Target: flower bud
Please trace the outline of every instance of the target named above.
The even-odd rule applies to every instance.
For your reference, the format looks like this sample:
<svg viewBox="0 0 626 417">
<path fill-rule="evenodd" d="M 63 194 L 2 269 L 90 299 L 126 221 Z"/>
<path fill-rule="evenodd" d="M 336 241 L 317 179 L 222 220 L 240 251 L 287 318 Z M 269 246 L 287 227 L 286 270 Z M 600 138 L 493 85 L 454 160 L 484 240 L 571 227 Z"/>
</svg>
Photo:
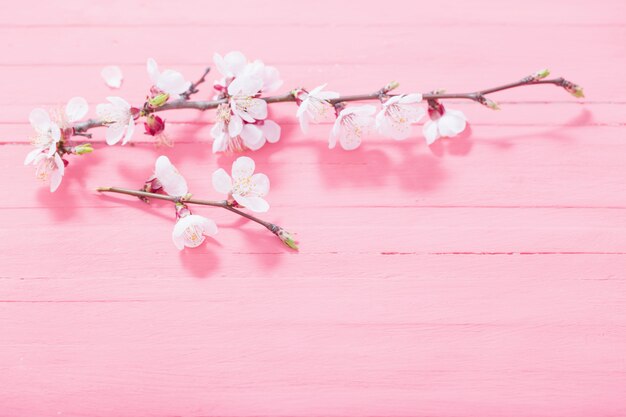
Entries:
<svg viewBox="0 0 626 417">
<path fill-rule="evenodd" d="M 482 99 L 481 103 L 482 104 L 489 108 L 493 110 L 500 110 L 498 103 L 486 97 L 483 97 L 483 101 Z"/>
<path fill-rule="evenodd" d="M 549 76 L 550 75 L 550 71 L 547 69 L 543 69 L 536 72 L 532 75 L 533 80 L 535 81 L 543 79 Z"/>
<path fill-rule="evenodd" d="M 77 155 L 82 155 L 84 154 L 93 152 L 93 146 L 89 143 L 84 143 L 86 144 L 81 144 L 74 147 L 73 149 L 73 153 Z"/>
<path fill-rule="evenodd" d="M 155 136 L 163 132 L 165 127 L 165 123 L 160 117 L 153 114 L 149 114 L 146 118 L 144 125 L 145 129 L 145 133 L 152 136 Z"/>
<path fill-rule="evenodd" d="M 581 87 L 577 85 L 574 85 L 570 88 L 566 88 L 567 91 L 575 97 L 578 98 L 584 98 L 584 93 L 582 87 Z"/>
<path fill-rule="evenodd" d="M 167 102 L 169 98 L 169 94 L 164 92 L 161 92 L 148 99 L 148 105 L 152 108 L 157 108 L 163 105 Z"/>
<path fill-rule="evenodd" d="M 399 87 L 400 86 L 399 82 L 395 81 L 392 81 L 384 87 L 383 90 L 386 93 L 395 89 Z"/>
<path fill-rule="evenodd" d="M 282 228 L 278 228 L 280 229 L 276 232 L 276 234 L 281 240 L 285 245 L 292 249 L 297 250 L 298 250 L 298 242 L 297 242 L 292 234 Z"/>
</svg>

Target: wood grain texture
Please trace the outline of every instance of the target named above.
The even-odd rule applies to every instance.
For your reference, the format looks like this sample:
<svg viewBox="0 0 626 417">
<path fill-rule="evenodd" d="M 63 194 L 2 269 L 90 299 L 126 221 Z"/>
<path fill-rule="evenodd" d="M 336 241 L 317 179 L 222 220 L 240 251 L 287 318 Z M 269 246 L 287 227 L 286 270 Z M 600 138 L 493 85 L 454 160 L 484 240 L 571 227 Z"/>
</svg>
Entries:
<svg viewBox="0 0 626 417">
<path fill-rule="evenodd" d="M 181 1 L 44 2 L 28 0 L 16 4 L 3 1 L 0 17 L 0 186 L 0 416 L 381 416 L 617 416 L 626 414 L 626 86 L 620 81 L 626 68 L 626 5 L 615 0 L 498 2 L 489 0 L 424 2 L 404 1 L 367 2 L 322 0 L 311 4 L 284 0 L 223 2 Z M 297 129 L 294 104 L 272 105 L 270 116 L 284 126 L 281 141 L 251 155 L 271 180 L 269 219 L 299 233 L 301 253 L 290 252 L 265 231 L 217 209 L 197 208 L 197 212 L 214 218 L 220 226 L 218 238 L 193 251 L 178 252 L 171 243 L 172 208 L 162 201 L 147 205 L 126 196 L 98 196 L 94 188 L 105 185 L 136 187 L 151 173 L 157 155 L 165 152 L 187 178 L 194 195 L 217 199 L 209 177 L 218 166 L 228 168 L 236 156 L 211 154 L 209 132 L 214 113 L 168 112 L 168 130 L 178 143 L 173 149 L 157 149 L 140 133 L 132 146 L 106 147 L 102 131 L 94 130 L 95 154 L 72 160 L 61 188 L 53 195 L 33 178 L 33 170 L 21 166 L 29 141 L 28 113 L 33 106 L 55 106 L 78 94 L 87 98 L 92 110 L 111 92 L 98 76 L 102 65 L 120 64 L 126 77 L 119 95 L 140 103 L 149 85 L 143 64 L 149 55 L 195 79 L 214 53 L 237 49 L 279 67 L 287 88 L 324 84 L 345 93 L 373 91 L 395 78 L 405 90 L 465 91 L 511 81 L 545 66 L 583 85 L 588 98 L 580 103 L 551 85 L 499 93 L 500 113 L 458 100 L 449 104 L 466 112 L 472 125 L 463 136 L 426 147 L 416 126 L 412 137 L 401 143 L 372 134 L 355 153 L 327 149 L 328 124 L 315 125 L 306 136 Z"/>
</svg>

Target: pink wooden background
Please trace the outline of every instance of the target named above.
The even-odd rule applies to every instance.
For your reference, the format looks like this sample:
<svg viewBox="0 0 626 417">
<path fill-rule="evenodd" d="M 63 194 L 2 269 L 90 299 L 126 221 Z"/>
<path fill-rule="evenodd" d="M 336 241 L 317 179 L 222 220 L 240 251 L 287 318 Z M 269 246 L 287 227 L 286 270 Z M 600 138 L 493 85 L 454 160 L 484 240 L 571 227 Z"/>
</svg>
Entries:
<svg viewBox="0 0 626 417">
<path fill-rule="evenodd" d="M 619 0 L 431 1 L 278 1 L 258 2 L 156 1 L 3 1 L 0 16 L 0 185 L 0 416 L 315 416 L 566 416 L 626 416 L 626 82 L 626 5 Z M 356 153 L 327 150 L 328 125 L 318 125 L 306 136 L 296 127 L 293 104 L 274 105 L 271 113 L 285 128 L 281 142 L 252 155 L 272 182 L 270 219 L 300 233 L 301 253 L 292 253 L 262 229 L 209 207 L 195 210 L 219 221 L 219 239 L 200 248 L 179 253 L 171 243 L 172 207 L 158 202 L 151 207 L 129 198 L 96 196 L 98 185 L 138 186 L 150 172 L 159 151 L 140 133 L 134 146 L 107 148 L 97 130 L 97 153 L 72 161 L 60 190 L 52 196 L 21 163 L 29 147 L 28 111 L 35 106 L 60 104 L 76 94 L 88 98 L 93 116 L 96 104 L 111 93 L 98 76 L 102 65 L 120 64 L 126 76 L 120 95 L 141 104 L 149 84 L 143 65 L 149 56 L 195 80 L 216 50 L 222 54 L 235 48 L 280 68 L 286 88 L 322 84 L 345 93 L 371 92 L 395 78 L 406 92 L 444 88 L 454 92 L 512 81 L 544 66 L 583 85 L 588 98 L 580 102 L 551 85 L 499 93 L 500 113 L 467 103 L 456 104 L 471 120 L 471 134 L 426 147 L 417 127 L 415 137 L 401 143 L 372 135 Z M 234 157 L 211 155 L 209 133 L 213 113 L 168 113 L 176 148 L 165 150 L 199 196 L 217 197 L 209 182 L 215 167 L 229 167 Z"/>
</svg>

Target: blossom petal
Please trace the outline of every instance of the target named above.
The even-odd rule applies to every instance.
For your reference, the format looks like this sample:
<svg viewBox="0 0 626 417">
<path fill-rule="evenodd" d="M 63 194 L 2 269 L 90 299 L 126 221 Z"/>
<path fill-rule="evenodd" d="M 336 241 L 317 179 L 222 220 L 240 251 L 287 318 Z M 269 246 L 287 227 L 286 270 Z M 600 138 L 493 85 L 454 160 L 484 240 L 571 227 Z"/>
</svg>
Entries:
<svg viewBox="0 0 626 417">
<path fill-rule="evenodd" d="M 135 128 L 135 122 L 132 116 L 129 120 L 127 127 L 122 144 L 123 145 L 124 145 L 130 141 L 133 135 Z"/>
<path fill-rule="evenodd" d="M 251 196 L 245 197 L 237 194 L 232 196 L 239 204 L 251 210 L 251 211 L 259 213 L 266 212 L 269 210 L 269 204 L 265 200 L 260 197 Z"/>
<path fill-rule="evenodd" d="M 161 73 L 156 84 L 158 88 L 170 94 L 175 95 L 179 95 L 183 93 L 188 90 L 191 85 L 191 82 L 187 81 L 184 77 L 180 72 L 169 69 Z"/>
<path fill-rule="evenodd" d="M 263 137 L 263 133 L 260 128 L 253 124 L 245 124 L 242 129 L 240 134 L 241 138 L 246 146 L 252 150 L 257 150 L 261 148 L 265 141 Z"/>
<path fill-rule="evenodd" d="M 162 185 L 163 189 L 168 195 L 181 197 L 188 193 L 188 187 L 185 179 L 172 164 L 167 156 L 162 155 L 158 157 L 155 166 L 155 174 L 157 178 Z"/>
<path fill-rule="evenodd" d="M 234 99 L 232 107 L 233 111 L 244 120 L 250 123 L 254 123 L 257 120 L 264 120 L 267 116 L 267 104 L 265 100 L 247 97 L 246 98 Z"/>
<path fill-rule="evenodd" d="M 117 107 L 118 107 L 126 109 L 130 109 L 131 107 L 129 103 L 124 99 L 120 97 L 116 96 L 110 96 L 105 98 L 112 104 Z"/>
<path fill-rule="evenodd" d="M 67 118 L 69 122 L 74 122 L 79 120 L 83 118 L 87 114 L 88 110 L 88 104 L 86 100 L 82 97 L 75 97 L 70 99 L 65 108 L 65 113 Z"/>
<path fill-rule="evenodd" d="M 112 88 L 120 88 L 122 83 L 123 76 L 121 68 L 118 66 L 113 65 L 109 66 L 105 66 L 100 73 L 106 84 L 108 86 Z"/>
<path fill-rule="evenodd" d="M 111 123 L 107 128 L 105 134 L 106 143 L 109 145 L 115 145 L 121 139 L 124 134 L 127 125 L 120 123 Z"/>
<path fill-rule="evenodd" d="M 236 115 L 232 115 L 230 120 L 228 124 L 228 133 L 230 137 L 234 137 L 238 136 L 241 132 L 243 127 L 243 123 L 242 119 L 238 116 Z"/>
<path fill-rule="evenodd" d="M 160 74 L 157 63 L 156 62 L 153 58 L 148 58 L 147 63 L 147 71 L 150 78 L 154 85 L 158 82 Z"/>
<path fill-rule="evenodd" d="M 401 103 L 406 104 L 422 102 L 423 98 L 422 94 L 418 93 L 412 93 L 410 94 L 402 95 L 399 101 Z"/>
<path fill-rule="evenodd" d="M 259 197 L 262 197 L 268 194 L 270 189 L 270 183 L 269 179 L 266 174 L 258 173 L 251 176 L 251 193 Z"/>
<path fill-rule="evenodd" d="M 212 176 L 212 182 L 214 189 L 220 193 L 225 194 L 229 194 L 232 189 L 232 182 L 231 178 L 228 174 L 223 168 L 220 168 L 214 172 Z"/>
<path fill-rule="evenodd" d="M 251 177 L 254 172 L 255 168 L 255 162 L 250 158 L 245 156 L 241 156 L 235 160 L 232 166 L 232 178 L 236 181 L 242 179 Z"/>
<path fill-rule="evenodd" d="M 271 66 L 265 66 L 264 70 L 263 81 L 263 91 L 270 93 L 274 92 L 280 88 L 283 84 L 283 79 L 281 81 L 279 71 L 275 67 Z"/>
<path fill-rule="evenodd" d="M 42 153 L 42 149 L 40 148 L 36 148 L 32 150 L 26 155 L 24 162 L 24 165 L 28 165 L 32 163 L 38 155 Z"/>
<path fill-rule="evenodd" d="M 263 124 L 260 127 L 264 135 L 268 142 L 272 143 L 276 143 L 280 139 L 281 129 L 280 125 L 275 122 L 271 120 L 265 120 Z"/>
<path fill-rule="evenodd" d="M 212 219 L 204 218 L 203 218 L 200 223 L 200 227 L 201 226 L 203 230 L 203 234 L 209 236 L 213 236 L 217 234 L 218 233 L 218 229 L 216 224 Z"/>
<path fill-rule="evenodd" d="M 464 130 L 466 126 L 466 121 L 465 117 L 463 113 L 457 110 L 447 109 L 443 116 L 439 119 L 439 129 L 442 136 L 449 137 L 456 136 Z"/>
<path fill-rule="evenodd" d="M 436 141 L 439 137 L 439 133 L 438 126 L 437 122 L 430 120 L 423 125 L 423 133 L 425 138 L 428 145 L 430 145 Z"/>
<path fill-rule="evenodd" d="M 33 128 L 39 132 L 43 132 L 47 130 L 51 122 L 48 112 L 41 108 L 35 108 L 30 112 L 29 117 L 29 121 Z"/>
<path fill-rule="evenodd" d="M 223 75 L 231 75 L 238 76 L 242 70 L 243 71 L 247 63 L 247 60 L 244 54 L 239 51 L 231 51 L 224 56 L 224 61 L 228 70 L 228 74 Z"/>
</svg>

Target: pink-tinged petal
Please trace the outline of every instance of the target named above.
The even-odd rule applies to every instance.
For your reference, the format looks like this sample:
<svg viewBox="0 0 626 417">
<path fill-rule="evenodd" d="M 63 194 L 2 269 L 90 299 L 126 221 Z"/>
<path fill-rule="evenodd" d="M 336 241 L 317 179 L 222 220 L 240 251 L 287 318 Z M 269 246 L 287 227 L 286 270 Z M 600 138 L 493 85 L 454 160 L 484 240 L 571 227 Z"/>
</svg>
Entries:
<svg viewBox="0 0 626 417">
<path fill-rule="evenodd" d="M 281 129 L 280 125 L 275 122 L 271 120 L 265 120 L 263 125 L 260 126 L 261 130 L 262 130 L 264 135 L 268 142 L 272 143 L 276 143 L 280 139 Z"/>
<path fill-rule="evenodd" d="M 245 124 L 242 129 L 240 136 L 246 146 L 252 150 L 258 150 L 262 146 L 264 142 L 263 133 L 256 125 L 252 124 Z"/>
<path fill-rule="evenodd" d="M 175 235 L 173 232 L 172 239 L 175 246 L 178 250 L 183 250 L 185 246 L 184 243 L 184 238 L 181 233 L 181 235 Z"/>
<path fill-rule="evenodd" d="M 270 188 L 270 181 L 266 174 L 258 173 L 251 176 L 251 188 L 250 192 L 254 195 L 259 196 L 257 197 L 262 197 L 266 196 L 269 192 Z"/>
<path fill-rule="evenodd" d="M 229 76 L 228 75 L 228 69 L 223 57 L 218 53 L 214 53 L 213 55 L 213 59 L 216 69 L 225 77 Z"/>
<path fill-rule="evenodd" d="M 168 195 L 180 197 L 188 193 L 188 189 L 186 181 L 184 178 L 166 156 L 163 155 L 158 157 L 155 166 L 155 175 L 161 184 L 164 190 Z"/>
<path fill-rule="evenodd" d="M 101 71 L 101 75 L 107 86 L 114 88 L 120 88 L 122 83 L 123 76 L 121 68 L 118 66 L 113 65 L 104 67 Z"/>
<path fill-rule="evenodd" d="M 24 165 L 28 165 L 34 162 L 35 158 L 42 153 L 42 149 L 40 148 L 36 148 L 32 150 L 26 155 L 24 162 Z"/>
<path fill-rule="evenodd" d="M 29 120 L 31 125 L 36 131 L 40 132 L 44 132 L 48 129 L 51 122 L 48 112 L 41 108 L 35 108 L 30 112 L 29 116 Z"/>
<path fill-rule="evenodd" d="M 240 205 L 249 209 L 254 212 L 261 213 L 269 211 L 269 205 L 263 198 L 251 196 L 245 197 L 237 194 L 232 196 Z"/>
<path fill-rule="evenodd" d="M 123 136 L 127 125 L 120 123 L 113 123 L 107 126 L 105 134 L 106 143 L 109 145 L 114 145 L 119 142 L 119 141 Z"/>
<path fill-rule="evenodd" d="M 410 93 L 412 94 L 402 95 L 399 101 L 404 104 L 416 103 L 420 102 L 424 99 L 423 98 L 422 94 L 418 93 Z"/>
<path fill-rule="evenodd" d="M 153 58 L 148 58 L 147 63 L 147 71 L 150 78 L 153 84 L 156 85 L 156 84 L 159 79 L 160 74 L 157 63 L 156 62 Z"/>
<path fill-rule="evenodd" d="M 61 131 L 59 127 L 56 123 L 51 123 L 49 126 L 49 134 L 52 139 L 53 143 L 54 143 L 58 142 L 61 138 Z"/>
<path fill-rule="evenodd" d="M 134 133 L 135 129 L 135 122 L 132 116 L 129 120 L 127 127 L 122 144 L 123 145 L 124 145 L 130 141 Z"/>
<path fill-rule="evenodd" d="M 229 194 L 232 189 L 232 182 L 231 178 L 228 174 L 223 168 L 220 168 L 214 172 L 212 176 L 212 182 L 214 189 L 220 193 L 225 194 Z"/>
<path fill-rule="evenodd" d="M 423 125 L 423 134 L 425 138 L 428 145 L 430 145 L 436 141 L 439 138 L 438 123 L 434 121 L 430 120 Z"/>
<path fill-rule="evenodd" d="M 240 117 L 236 115 L 232 115 L 228 125 L 228 133 L 230 137 L 235 137 L 239 135 L 242 131 L 243 125 L 243 121 Z"/>
<path fill-rule="evenodd" d="M 398 96 L 393 96 L 383 103 L 383 108 L 387 107 L 391 105 L 396 104 L 400 101 L 403 96 L 404 95 L 396 95 Z"/>
<path fill-rule="evenodd" d="M 172 95 L 179 95 L 187 91 L 191 84 L 190 82 L 185 80 L 184 76 L 179 72 L 172 70 L 168 69 L 160 75 L 156 86 L 162 90 Z"/>
<path fill-rule="evenodd" d="M 330 133 L 329 136 L 329 149 L 334 149 L 336 146 L 337 141 L 337 137 L 335 133 L 335 128 L 333 128 Z"/>
<path fill-rule="evenodd" d="M 376 111 L 376 107 L 372 105 L 364 105 L 360 106 L 355 106 L 350 108 L 353 110 L 353 113 L 363 116 L 373 116 Z"/>
<path fill-rule="evenodd" d="M 310 120 L 310 116 L 306 113 L 301 114 L 303 115 L 298 116 L 298 118 L 302 132 L 306 134 L 308 131 Z"/>
<path fill-rule="evenodd" d="M 80 97 L 75 97 L 70 99 L 65 108 L 65 113 L 68 121 L 73 122 L 77 121 L 83 118 L 87 114 L 88 110 L 88 103 L 84 98 Z"/>
<path fill-rule="evenodd" d="M 245 156 L 241 156 L 235 160 L 232 166 L 232 177 L 235 181 L 251 177 L 254 172 L 255 168 L 255 162 L 250 158 Z"/>
</svg>

